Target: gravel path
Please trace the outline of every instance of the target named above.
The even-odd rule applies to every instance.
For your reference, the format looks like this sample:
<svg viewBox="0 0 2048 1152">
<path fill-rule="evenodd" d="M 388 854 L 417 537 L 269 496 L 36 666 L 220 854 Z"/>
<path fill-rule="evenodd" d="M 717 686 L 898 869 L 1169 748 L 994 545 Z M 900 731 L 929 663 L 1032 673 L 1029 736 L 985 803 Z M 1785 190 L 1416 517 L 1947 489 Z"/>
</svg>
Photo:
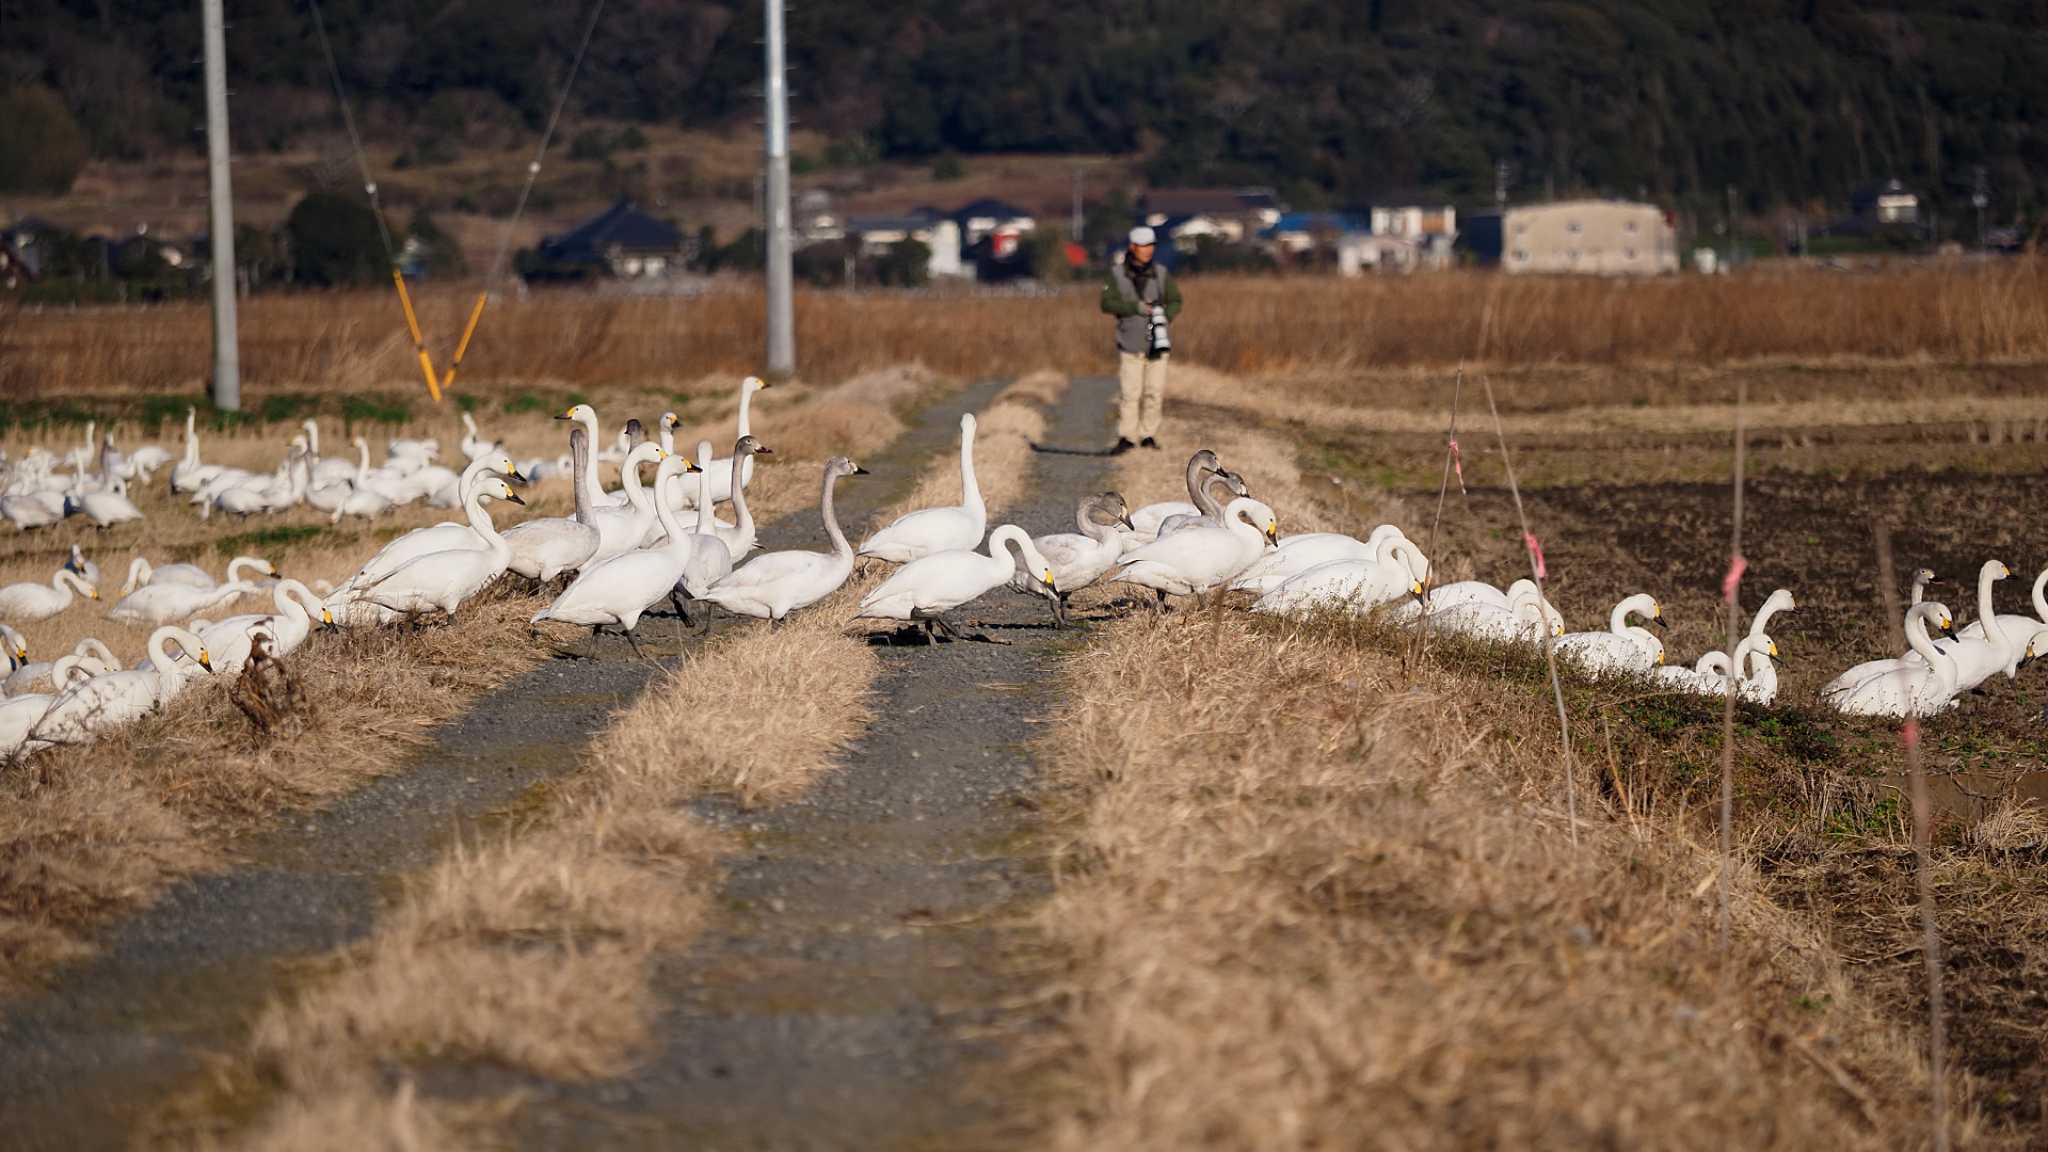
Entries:
<svg viewBox="0 0 2048 1152">
<path fill-rule="evenodd" d="M 479 1069 L 443 1069 L 423 1081 L 429 1091 L 462 1094 L 516 1087 L 529 1095 L 519 1114 L 519 1142 L 529 1148 L 703 1148 L 707 1149 L 954 1148 L 1017 1143 L 1002 1101 L 985 1090 L 1004 1036 L 1032 1022 L 1015 1000 L 1023 986 L 1014 962 L 1030 939 L 1015 917 L 1050 890 L 1035 796 L 1042 783 L 1028 748 L 1053 701 L 1050 679 L 1059 656 L 1078 647 L 1083 632 L 1054 632 L 1045 602 L 1001 591 L 965 614 L 1008 643 L 907 644 L 886 649 L 877 721 L 836 771 L 797 803 L 746 812 L 706 803 L 701 813 L 740 835 L 746 851 L 729 860 L 720 916 L 659 977 L 673 1010 L 659 1027 L 664 1045 L 634 1076 L 593 1085 L 556 1085 Z M 1077 496 L 1103 488 L 1109 461 L 1088 455 L 1039 455 L 1032 489 L 1000 516 L 1036 534 L 1070 527 Z M 1050 422 L 1054 443 L 1101 444 L 1112 382 L 1080 379 Z"/>
<path fill-rule="evenodd" d="M 294 962 L 325 953 L 367 934 L 385 897 L 406 874 L 426 868 L 457 836 L 471 836 L 517 809 L 536 786 L 574 769 L 590 739 L 673 660 L 674 645 L 642 643 L 653 653 L 667 648 L 669 660 L 635 660 L 621 641 L 608 641 L 597 660 L 552 660 L 485 697 L 404 770 L 271 832 L 239 842 L 235 867 L 182 882 L 149 909 L 108 929 L 96 957 L 65 972 L 48 992 L 0 1008 L 0 1147 L 19 1150 L 124 1148 L 136 1123 L 168 1092 L 191 1082 L 211 1052 L 240 1051 L 256 1012 L 291 986 Z M 908 489 L 923 461 L 948 448 L 962 412 L 983 407 L 1002 382 L 987 381 L 933 403 L 892 447 L 866 464 L 879 473 L 874 484 L 841 486 L 841 516 L 856 525 Z M 767 547 L 805 546 L 822 533 L 812 509 L 766 527 Z M 648 630 L 658 640 L 669 633 L 659 622 Z"/>
</svg>

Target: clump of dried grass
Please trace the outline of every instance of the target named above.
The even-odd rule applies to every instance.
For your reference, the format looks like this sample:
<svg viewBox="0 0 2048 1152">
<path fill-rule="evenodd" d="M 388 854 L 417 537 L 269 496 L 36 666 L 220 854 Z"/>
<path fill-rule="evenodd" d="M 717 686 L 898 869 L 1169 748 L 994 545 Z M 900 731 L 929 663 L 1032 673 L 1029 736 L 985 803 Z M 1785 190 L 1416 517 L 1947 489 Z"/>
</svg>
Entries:
<svg viewBox="0 0 2048 1152">
<path fill-rule="evenodd" d="M 1713 964 L 1713 911 L 1699 882 L 1713 866 L 1680 837 L 1638 837 L 1622 824 L 1585 827 L 1574 851 L 1532 773 L 1555 774 L 1556 748 L 1533 718 L 1541 699 L 1511 702 L 1447 672 L 1409 683 L 1393 658 L 1337 635 L 1206 616 L 1181 624 L 1135 620 L 1113 626 L 1066 670 L 1066 703 L 1050 741 L 1055 777 L 1073 802 L 1074 838 L 1041 925 L 1074 958 L 1055 1066 L 1066 1076 L 1051 1139 L 1059 1147 L 1310 1147 L 1350 1143 L 1361 1130 L 1403 1147 L 1884 1147 L 1917 1125 L 1922 1068 L 1898 1032 L 1859 997 L 1826 947 L 1745 889 L 1733 956 Z"/>
</svg>

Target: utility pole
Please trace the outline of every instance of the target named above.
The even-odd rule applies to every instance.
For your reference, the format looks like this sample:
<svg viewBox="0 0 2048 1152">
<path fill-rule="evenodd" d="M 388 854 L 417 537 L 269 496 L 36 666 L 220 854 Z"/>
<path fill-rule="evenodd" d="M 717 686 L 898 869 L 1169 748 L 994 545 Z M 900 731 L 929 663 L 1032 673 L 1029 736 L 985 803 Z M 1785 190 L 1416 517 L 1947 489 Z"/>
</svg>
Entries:
<svg viewBox="0 0 2048 1152">
<path fill-rule="evenodd" d="M 239 411 L 239 363 L 236 312 L 237 267 L 234 254 L 233 219 L 228 129 L 223 0 L 201 0 L 202 9 L 211 263 L 213 338 L 214 347 L 211 397 L 217 410 Z"/>
<path fill-rule="evenodd" d="M 765 49 L 766 83 L 766 133 L 767 155 L 766 202 L 767 226 L 766 290 L 767 374 L 772 378 L 787 378 L 795 372 L 792 294 L 792 251 L 783 0 L 767 0 Z"/>
</svg>

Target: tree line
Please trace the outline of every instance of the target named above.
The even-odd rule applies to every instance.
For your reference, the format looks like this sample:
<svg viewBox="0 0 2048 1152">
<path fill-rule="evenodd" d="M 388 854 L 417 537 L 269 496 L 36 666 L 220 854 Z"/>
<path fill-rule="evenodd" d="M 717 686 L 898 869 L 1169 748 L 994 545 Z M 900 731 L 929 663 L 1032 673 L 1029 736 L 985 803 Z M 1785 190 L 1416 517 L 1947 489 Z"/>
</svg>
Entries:
<svg viewBox="0 0 2048 1152">
<path fill-rule="evenodd" d="M 1713 212 L 1733 193 L 1743 211 L 1843 200 L 1862 181 L 1896 175 L 1937 202 L 1961 206 L 1981 186 L 2003 219 L 2037 208 L 2048 167 L 2048 7 L 2032 0 L 1898 0 L 1881 8 L 1839 0 L 1233 0 L 1109 0 L 1085 7 L 1043 0 L 805 0 L 788 15 L 794 106 L 800 122 L 845 142 L 848 157 L 915 158 L 1000 151 L 1144 153 L 1155 182 L 1273 184 L 1301 205 L 1352 203 L 1423 190 L 1469 203 L 1489 201 L 1502 174 L 1514 199 L 1573 192 L 1636 195 Z M 188 0 L 8 0 L 0 79 L 0 189 L 62 184 L 68 156 L 136 157 L 199 144 L 198 15 Z M 333 0 L 323 8 L 347 82 L 379 138 L 403 137 L 424 157 L 437 145 L 528 133 L 546 116 L 588 7 L 523 0 Z M 626 121 L 751 130 L 759 103 L 759 0 L 612 0 L 601 19 L 572 105 L 580 114 Z M 247 0 L 231 5 L 230 51 L 238 148 L 282 148 L 335 122 L 304 3 Z"/>
</svg>

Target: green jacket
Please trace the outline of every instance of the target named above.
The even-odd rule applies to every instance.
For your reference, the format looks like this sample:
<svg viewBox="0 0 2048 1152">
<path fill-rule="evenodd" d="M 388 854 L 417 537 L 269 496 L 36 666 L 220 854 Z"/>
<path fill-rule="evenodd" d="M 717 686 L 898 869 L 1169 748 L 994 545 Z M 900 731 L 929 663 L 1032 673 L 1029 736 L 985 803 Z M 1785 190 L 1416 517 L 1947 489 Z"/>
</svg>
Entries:
<svg viewBox="0 0 2048 1152">
<path fill-rule="evenodd" d="M 1156 261 L 1148 266 L 1142 280 L 1134 278 L 1127 259 L 1119 259 L 1113 262 L 1106 276 L 1100 300 L 1100 311 L 1116 318 L 1116 343 L 1120 352 L 1143 355 L 1149 350 L 1148 329 L 1150 309 L 1155 305 L 1163 307 L 1169 322 L 1177 317 L 1182 307 L 1182 297 L 1178 285 L 1165 268 Z"/>
</svg>

